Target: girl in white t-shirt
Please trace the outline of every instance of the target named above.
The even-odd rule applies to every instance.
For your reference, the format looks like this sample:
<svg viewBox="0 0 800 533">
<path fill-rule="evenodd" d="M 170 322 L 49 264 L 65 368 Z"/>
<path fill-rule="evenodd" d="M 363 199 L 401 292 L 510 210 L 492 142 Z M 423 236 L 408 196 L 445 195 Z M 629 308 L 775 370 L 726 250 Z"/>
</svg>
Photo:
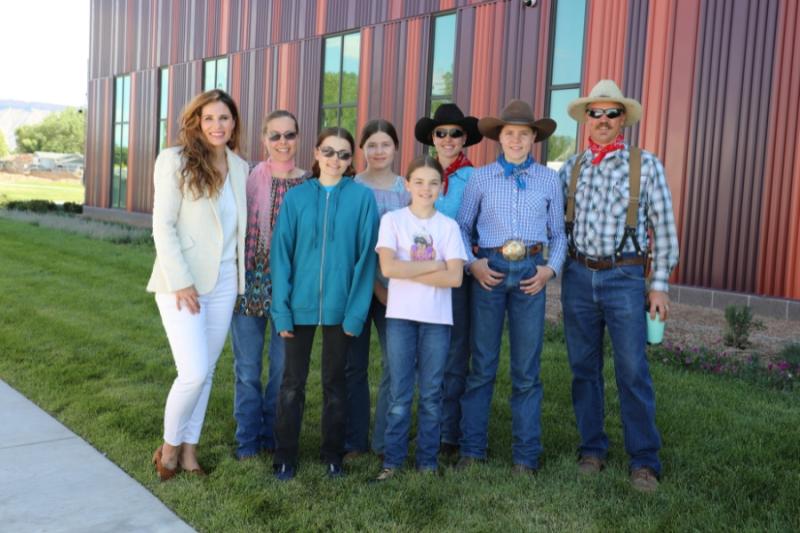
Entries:
<svg viewBox="0 0 800 533">
<path fill-rule="evenodd" d="M 376 482 L 391 479 L 406 460 L 415 377 L 419 382 L 418 418 L 416 468 L 423 472 L 435 472 L 438 468 L 437 456 L 440 440 L 441 386 L 449 345 L 452 322 L 451 288 L 460 286 L 466 255 L 457 222 L 435 210 L 434 203 L 439 196 L 443 171 L 441 165 L 430 156 L 420 156 L 411 162 L 407 172 L 405 185 L 411 196 L 411 203 L 408 207 L 389 212 L 382 216 L 376 248 L 383 274 L 389 279 L 386 318 L 387 349 L 391 380 L 390 399 L 384 443 L 384 464 Z"/>
</svg>

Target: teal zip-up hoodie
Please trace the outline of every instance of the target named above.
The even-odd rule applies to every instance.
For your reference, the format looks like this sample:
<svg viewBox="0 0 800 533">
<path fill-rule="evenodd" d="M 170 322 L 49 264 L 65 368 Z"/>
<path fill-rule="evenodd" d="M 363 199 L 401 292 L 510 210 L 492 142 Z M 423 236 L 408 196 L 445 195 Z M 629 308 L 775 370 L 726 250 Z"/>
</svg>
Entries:
<svg viewBox="0 0 800 533">
<path fill-rule="evenodd" d="M 377 257 L 375 251 L 378 223 L 377 206 L 371 191 L 346 176 L 329 192 L 321 186 L 318 179 L 310 179 L 288 191 L 284 199 L 272 237 L 270 265 L 272 285 L 272 301 L 271 314 L 277 331 L 293 331 L 295 325 L 341 325 L 345 331 L 357 336 L 361 333 L 371 302 Z"/>
</svg>

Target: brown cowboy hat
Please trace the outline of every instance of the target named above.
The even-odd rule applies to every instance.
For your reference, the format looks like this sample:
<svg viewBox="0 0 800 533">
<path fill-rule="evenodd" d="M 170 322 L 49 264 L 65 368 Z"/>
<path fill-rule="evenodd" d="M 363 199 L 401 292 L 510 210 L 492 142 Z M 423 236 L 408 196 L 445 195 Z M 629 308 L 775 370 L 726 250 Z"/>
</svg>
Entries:
<svg viewBox="0 0 800 533">
<path fill-rule="evenodd" d="M 487 117 L 483 118 L 478 121 L 478 129 L 485 137 L 497 141 L 499 137 L 500 132 L 505 125 L 521 125 L 530 127 L 536 134 L 535 142 L 540 142 L 548 138 L 556 130 L 556 122 L 549 118 L 535 119 L 530 105 L 525 101 L 514 99 L 509 102 L 502 111 L 499 118 L 491 117 Z"/>
<path fill-rule="evenodd" d="M 440 126 L 452 124 L 461 127 L 466 134 L 465 147 L 473 145 L 481 141 L 483 137 L 477 128 L 478 118 L 471 116 L 465 116 L 458 106 L 452 103 L 446 103 L 439 106 L 434 114 L 433 118 L 425 117 L 419 119 L 415 127 L 415 138 L 421 143 L 426 145 L 433 146 L 432 135 L 434 129 Z"/>
<path fill-rule="evenodd" d="M 573 101 L 568 104 L 568 114 L 579 123 L 586 122 L 586 109 L 588 104 L 599 102 L 615 102 L 621 104 L 625 110 L 625 120 L 623 126 L 630 126 L 639 121 L 642 113 L 642 105 L 637 101 L 630 98 L 626 98 L 613 80 L 600 80 L 591 90 L 588 97 L 579 98 Z"/>
</svg>

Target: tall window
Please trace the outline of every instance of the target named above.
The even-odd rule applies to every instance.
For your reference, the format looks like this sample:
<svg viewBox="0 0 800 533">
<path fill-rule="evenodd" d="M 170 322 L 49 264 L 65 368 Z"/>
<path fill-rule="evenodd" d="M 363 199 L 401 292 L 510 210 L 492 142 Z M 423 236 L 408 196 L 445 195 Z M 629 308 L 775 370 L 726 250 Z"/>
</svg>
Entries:
<svg viewBox="0 0 800 533">
<path fill-rule="evenodd" d="M 204 66 L 204 81 L 203 90 L 219 89 L 224 91 L 228 91 L 228 61 L 227 57 L 221 57 L 210 59 L 205 61 Z"/>
<path fill-rule="evenodd" d="M 115 81 L 114 108 L 114 138 L 111 183 L 111 208 L 126 208 L 126 200 L 127 178 L 130 105 L 130 75 L 117 77 Z"/>
<path fill-rule="evenodd" d="M 547 165 L 558 169 L 576 150 L 578 125 L 567 113 L 567 106 L 570 101 L 580 96 L 585 28 L 586 0 L 557 0 L 554 4 L 552 28 L 554 28 L 551 44 L 550 73 L 547 95 L 548 109 L 548 116 L 554 119 L 558 125 L 556 132 L 546 141 Z"/>
<path fill-rule="evenodd" d="M 163 149 L 168 145 L 167 132 L 168 111 L 169 89 L 169 71 L 167 66 L 160 69 L 160 83 L 159 106 L 159 149 Z"/>
<path fill-rule="evenodd" d="M 430 89 L 428 96 L 430 117 L 442 103 L 453 102 L 453 84 L 456 38 L 456 13 L 446 14 L 434 18 L 433 42 L 431 58 Z"/>
<path fill-rule="evenodd" d="M 350 34 L 333 36 L 325 39 L 324 47 L 322 101 L 320 114 L 321 120 L 321 127 L 342 127 L 355 134 L 358 92 L 359 57 L 360 53 L 360 34 L 355 32 Z"/>
</svg>

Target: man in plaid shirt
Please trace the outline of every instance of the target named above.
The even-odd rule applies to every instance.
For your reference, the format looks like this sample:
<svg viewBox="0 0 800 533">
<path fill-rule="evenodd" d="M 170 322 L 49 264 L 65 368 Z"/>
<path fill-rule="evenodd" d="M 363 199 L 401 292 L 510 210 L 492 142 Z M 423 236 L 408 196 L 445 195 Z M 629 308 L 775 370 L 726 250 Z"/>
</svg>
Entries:
<svg viewBox="0 0 800 533">
<path fill-rule="evenodd" d="M 639 201 L 634 229 L 625 231 L 631 184 L 629 179 L 631 150 L 623 141 L 621 130 L 638 122 L 642 112 L 639 102 L 625 97 L 612 80 L 601 80 L 587 96 L 569 103 L 568 112 L 589 132 L 589 147 L 566 162 L 559 172 L 567 197 L 575 165 L 580 165 L 574 192 L 574 215 L 567 215 L 569 250 L 562 277 L 562 301 L 566 341 L 572 374 L 572 397 L 580 439 L 578 470 L 585 474 L 597 474 L 603 469 L 608 451 L 608 439 L 604 429 L 603 338 L 606 326 L 611 337 L 626 451 L 629 456 L 630 481 L 634 489 L 653 493 L 657 488 L 662 466 L 657 455 L 662 443 L 655 422 L 655 395 L 645 351 L 646 339 L 645 311 L 666 321 L 669 312 L 668 279 L 678 259 L 678 244 L 670 194 L 661 162 L 651 153 L 641 150 Z M 648 293 L 645 280 L 645 265 L 648 247 L 652 255 L 652 276 Z"/>
</svg>

